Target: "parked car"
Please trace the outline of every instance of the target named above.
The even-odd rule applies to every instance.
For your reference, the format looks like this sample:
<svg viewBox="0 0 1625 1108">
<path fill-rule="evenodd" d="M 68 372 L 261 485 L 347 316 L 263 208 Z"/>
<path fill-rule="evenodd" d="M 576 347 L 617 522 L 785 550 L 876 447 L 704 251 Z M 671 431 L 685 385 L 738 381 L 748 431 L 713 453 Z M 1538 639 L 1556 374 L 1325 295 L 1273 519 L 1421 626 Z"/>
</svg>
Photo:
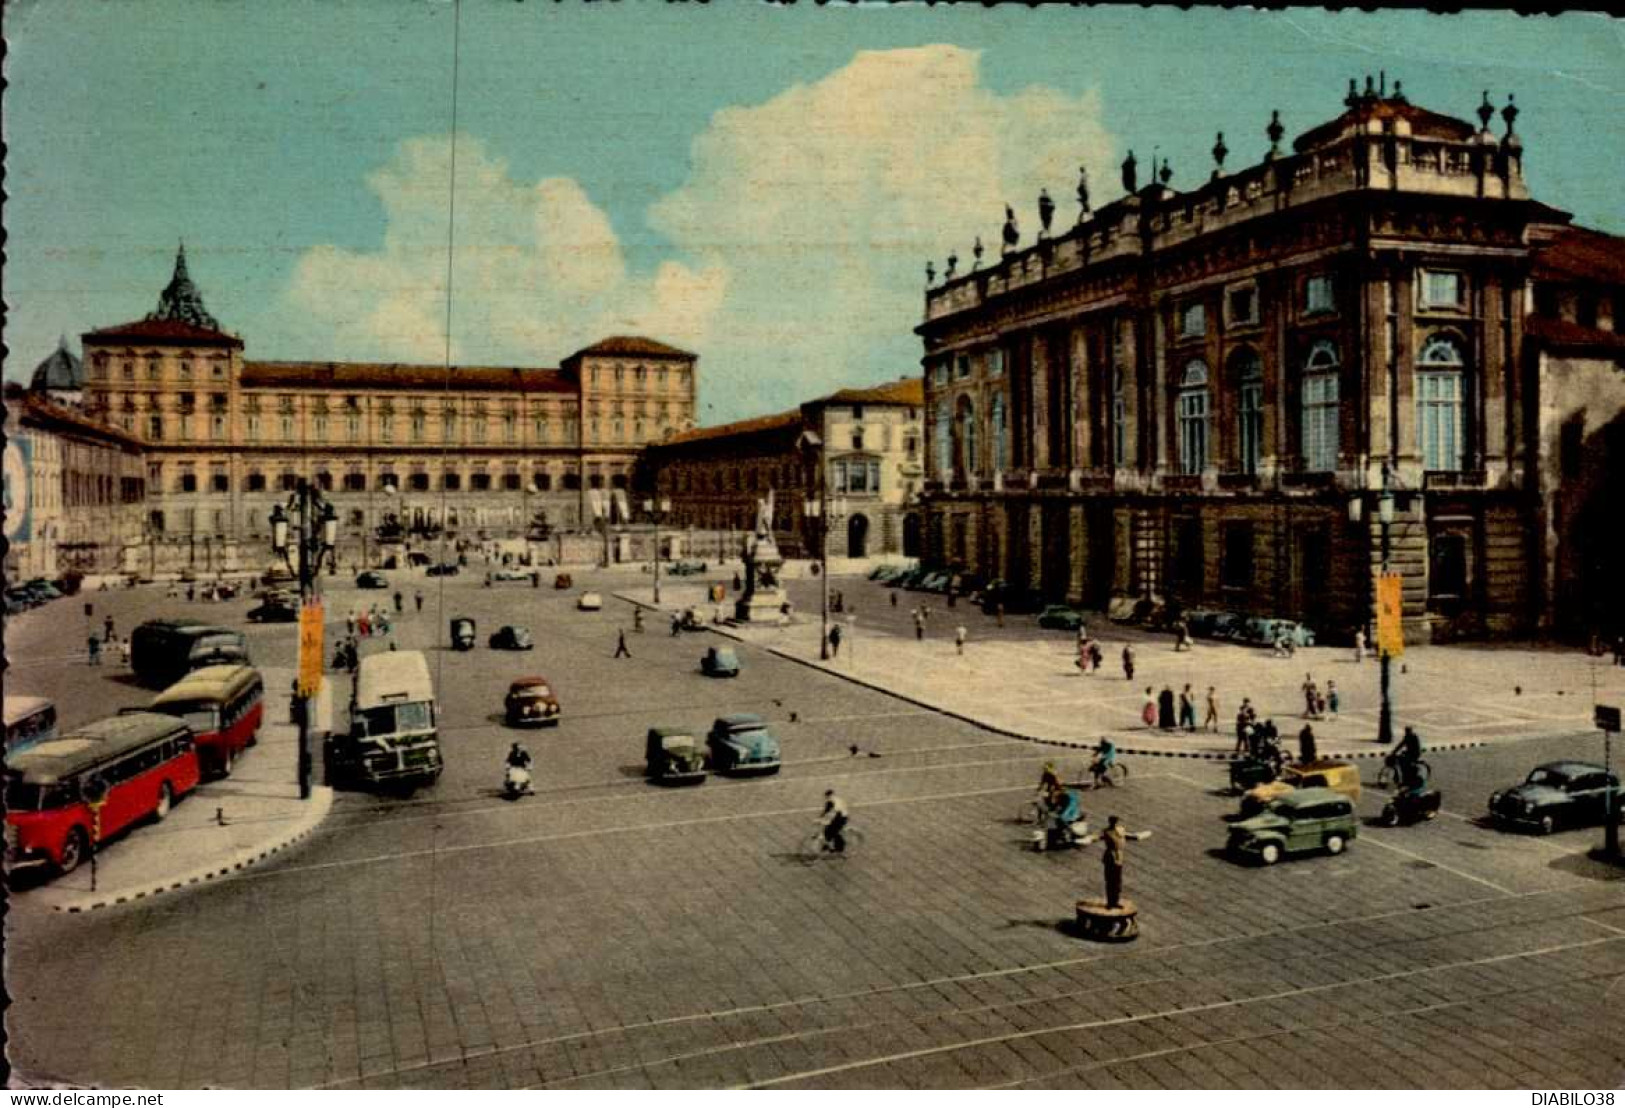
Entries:
<svg viewBox="0 0 1625 1108">
<path fill-rule="evenodd" d="M 299 617 L 299 608 L 297 602 L 278 596 L 267 596 L 260 605 L 250 610 L 246 617 L 250 623 L 273 623 L 296 622 Z"/>
<path fill-rule="evenodd" d="M 1183 615 L 1192 637 L 1212 637 L 1216 622 L 1223 613 L 1209 609 L 1191 609 Z"/>
<path fill-rule="evenodd" d="M 1328 788 L 1345 796 L 1357 805 L 1361 794 L 1361 781 L 1358 767 L 1348 762 L 1319 760 L 1314 762 L 1289 765 L 1276 780 L 1257 785 L 1244 792 L 1241 803 L 1241 812 L 1244 817 L 1253 815 L 1265 809 L 1271 801 L 1299 789 L 1310 788 Z"/>
<path fill-rule="evenodd" d="M 429 566 L 432 560 L 426 552 L 418 551 L 409 551 L 406 555 L 406 564 L 410 567 L 420 567 Z"/>
<path fill-rule="evenodd" d="M 1615 819 L 1620 819 L 1625 797 L 1617 774 L 1609 772 L 1601 765 L 1576 761 L 1554 761 L 1535 767 L 1522 784 L 1493 793 L 1488 803 L 1491 818 L 1498 825 L 1532 828 L 1547 835 L 1560 826 L 1577 827 L 1603 822 L 1611 794 Z"/>
<path fill-rule="evenodd" d="M 1041 612 L 1047 603 L 1041 594 L 1029 589 L 1015 589 L 1002 579 L 995 579 L 981 593 L 981 606 L 984 612 L 991 614 L 1002 604 L 1006 614 L 1028 614 Z"/>
<path fill-rule="evenodd" d="M 908 574 L 917 567 L 906 565 L 881 566 L 874 579 L 878 582 L 895 586 Z"/>
<path fill-rule="evenodd" d="M 602 596 L 597 591 L 588 591 L 581 594 L 577 602 L 577 609 L 583 611 L 601 611 L 603 604 Z"/>
<path fill-rule="evenodd" d="M 532 571 L 513 567 L 503 567 L 493 571 L 490 575 L 491 580 L 498 582 L 525 581 L 531 580 L 533 576 Z"/>
<path fill-rule="evenodd" d="M 781 764 L 779 741 L 759 714 L 738 713 L 716 718 L 705 742 L 710 752 L 710 764 L 718 773 L 735 774 L 756 773 L 773 774 L 779 771 Z"/>
<path fill-rule="evenodd" d="M 31 590 L 39 596 L 42 603 L 59 598 L 65 594 L 53 583 L 42 578 L 35 578 L 26 583 L 25 587 Z"/>
<path fill-rule="evenodd" d="M 727 646 L 711 646 L 701 658 L 701 670 L 705 675 L 713 677 L 737 677 L 741 668 L 735 649 Z"/>
<path fill-rule="evenodd" d="M 440 563 L 442 564 L 429 565 L 424 574 L 429 577 L 446 577 L 459 575 L 460 570 L 456 563 Z"/>
<path fill-rule="evenodd" d="M 449 638 L 453 649 L 459 651 L 468 651 L 473 649 L 476 643 L 476 624 L 474 620 L 466 617 L 457 617 L 450 620 L 449 625 Z"/>
<path fill-rule="evenodd" d="M 1076 631 L 1083 623 L 1083 614 L 1067 605 L 1050 605 L 1045 607 L 1038 617 L 1039 628 L 1071 631 Z"/>
<path fill-rule="evenodd" d="M 364 571 L 357 576 L 355 582 L 356 587 L 362 589 L 389 589 L 389 583 L 387 579 L 382 573 L 375 571 Z"/>
<path fill-rule="evenodd" d="M 555 575 L 554 584 L 555 590 L 565 590 L 573 587 L 573 578 L 571 574 L 567 573 L 559 573 Z"/>
<path fill-rule="evenodd" d="M 707 571 L 707 564 L 703 562 L 683 560 L 670 563 L 667 572 L 672 576 L 687 576 L 701 574 Z"/>
<path fill-rule="evenodd" d="M 518 678 L 511 683 L 504 700 L 506 724 L 513 727 L 526 726 L 558 725 L 561 718 L 561 706 L 548 680 L 540 675 Z"/>
<path fill-rule="evenodd" d="M 1245 618 L 1237 614 L 1226 612 L 1217 615 L 1213 621 L 1210 633 L 1214 639 L 1225 641 L 1237 639 L 1245 628 Z"/>
<path fill-rule="evenodd" d="M 1273 864 L 1287 855 L 1321 850 L 1334 855 L 1339 854 L 1358 834 L 1358 825 L 1353 803 L 1346 795 L 1328 788 L 1303 788 L 1274 799 L 1262 812 L 1231 825 L 1227 847 L 1229 853 L 1239 858 L 1254 859 L 1266 865 Z"/>
<path fill-rule="evenodd" d="M 524 650 L 534 649 L 534 640 L 530 631 L 522 626 L 514 625 L 505 625 L 489 637 L 488 646 L 493 649 Z"/>
<path fill-rule="evenodd" d="M 940 593 L 945 591 L 950 578 L 949 574 L 942 572 L 936 572 L 925 575 L 917 586 L 919 590 L 924 591 Z"/>
<path fill-rule="evenodd" d="M 699 742 L 687 728 L 655 727 L 646 732 L 646 774 L 653 782 L 663 784 L 701 784 L 707 777 L 705 754 Z"/>
</svg>

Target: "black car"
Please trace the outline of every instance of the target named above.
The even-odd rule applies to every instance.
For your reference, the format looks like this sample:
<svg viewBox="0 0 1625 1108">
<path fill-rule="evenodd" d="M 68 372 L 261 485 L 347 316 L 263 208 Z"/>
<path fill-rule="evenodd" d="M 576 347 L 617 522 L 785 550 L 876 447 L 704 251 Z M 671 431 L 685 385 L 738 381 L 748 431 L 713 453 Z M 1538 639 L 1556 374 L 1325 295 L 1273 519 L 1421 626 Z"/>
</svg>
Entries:
<svg viewBox="0 0 1625 1108">
<path fill-rule="evenodd" d="M 362 589 L 386 589 L 390 586 L 384 575 L 376 571 L 364 571 L 358 575 L 355 581 L 356 587 Z"/>
<path fill-rule="evenodd" d="M 436 565 L 429 565 L 425 572 L 427 577 L 441 577 L 458 576 L 460 567 L 453 563 L 444 563 Z"/>
<path fill-rule="evenodd" d="M 1048 603 L 1042 594 L 1030 589 L 1019 589 L 1002 580 L 994 580 L 982 591 L 980 603 L 984 613 L 993 614 L 1001 604 L 1007 614 L 1031 614 L 1041 612 Z"/>
<path fill-rule="evenodd" d="M 258 606 L 250 610 L 246 617 L 250 622 L 266 623 L 296 622 L 299 617 L 299 610 L 297 605 L 281 598 L 267 598 Z"/>
<path fill-rule="evenodd" d="M 504 625 L 488 639 L 488 646 L 493 649 L 529 650 L 534 648 L 534 640 L 529 630 L 521 626 Z"/>
<path fill-rule="evenodd" d="M 1596 764 L 1574 761 L 1556 761 L 1537 766 L 1520 785 L 1491 795 L 1489 802 L 1490 817 L 1498 825 L 1530 827 L 1546 835 L 1559 826 L 1581 826 L 1603 822 L 1611 793 L 1614 818 L 1619 819 L 1625 796 L 1617 775 Z"/>
</svg>

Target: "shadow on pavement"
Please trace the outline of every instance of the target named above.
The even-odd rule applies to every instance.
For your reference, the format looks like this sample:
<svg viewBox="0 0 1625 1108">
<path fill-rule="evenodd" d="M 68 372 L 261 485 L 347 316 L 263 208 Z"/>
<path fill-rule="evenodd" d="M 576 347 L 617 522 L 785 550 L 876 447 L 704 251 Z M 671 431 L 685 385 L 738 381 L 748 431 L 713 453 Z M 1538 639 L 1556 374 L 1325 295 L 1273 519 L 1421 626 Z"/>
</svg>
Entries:
<svg viewBox="0 0 1625 1108">
<path fill-rule="evenodd" d="M 1609 861 L 1601 857 L 1601 851 L 1597 850 L 1568 854 L 1554 860 L 1549 864 L 1549 868 L 1567 874 L 1591 880 L 1604 882 L 1625 880 L 1625 864 Z"/>
</svg>

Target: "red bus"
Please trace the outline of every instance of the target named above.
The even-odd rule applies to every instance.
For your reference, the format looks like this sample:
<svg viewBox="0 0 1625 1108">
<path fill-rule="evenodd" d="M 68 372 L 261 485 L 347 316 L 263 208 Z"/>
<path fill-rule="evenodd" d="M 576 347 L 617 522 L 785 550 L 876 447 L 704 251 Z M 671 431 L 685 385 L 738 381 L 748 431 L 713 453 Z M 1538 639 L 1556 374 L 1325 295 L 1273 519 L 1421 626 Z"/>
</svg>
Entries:
<svg viewBox="0 0 1625 1108">
<path fill-rule="evenodd" d="M 159 822 L 167 816 L 176 800 L 191 792 L 199 784 L 200 770 L 191 732 L 182 721 L 172 716 L 143 712 L 130 712 L 82 726 L 7 759 L 4 780 L 7 862 L 13 868 L 45 864 L 60 873 L 72 872 L 87 856 L 93 844 L 106 840 L 148 816 Z"/>
<path fill-rule="evenodd" d="M 229 776 L 242 750 L 255 743 L 263 714 L 263 683 L 258 670 L 246 665 L 214 665 L 195 670 L 158 695 L 149 706 L 150 711 L 178 717 L 188 725 L 193 733 L 201 766 L 210 776 Z"/>
</svg>

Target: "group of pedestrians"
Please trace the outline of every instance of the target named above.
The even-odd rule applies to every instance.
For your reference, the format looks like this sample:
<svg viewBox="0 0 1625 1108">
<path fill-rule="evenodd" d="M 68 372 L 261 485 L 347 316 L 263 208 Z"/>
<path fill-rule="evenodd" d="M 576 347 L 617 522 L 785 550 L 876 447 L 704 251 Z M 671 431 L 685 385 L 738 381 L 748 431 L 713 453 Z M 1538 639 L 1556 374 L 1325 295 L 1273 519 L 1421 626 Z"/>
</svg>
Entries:
<svg viewBox="0 0 1625 1108">
<path fill-rule="evenodd" d="M 102 666 L 102 656 L 117 651 L 121 662 L 126 667 L 130 665 L 131 649 L 129 636 L 121 638 L 117 635 L 114 617 L 109 614 L 104 618 L 102 634 L 99 638 L 93 628 L 87 636 L 87 664 L 91 666 Z"/>
</svg>

